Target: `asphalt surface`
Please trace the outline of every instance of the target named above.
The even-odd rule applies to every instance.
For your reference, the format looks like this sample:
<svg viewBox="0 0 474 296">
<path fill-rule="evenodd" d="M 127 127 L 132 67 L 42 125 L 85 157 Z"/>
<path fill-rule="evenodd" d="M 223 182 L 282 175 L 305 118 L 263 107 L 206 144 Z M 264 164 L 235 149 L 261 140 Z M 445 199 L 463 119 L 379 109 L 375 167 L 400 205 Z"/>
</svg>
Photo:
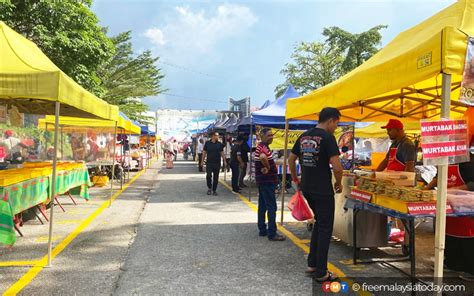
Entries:
<svg viewBox="0 0 474 296">
<path fill-rule="evenodd" d="M 136 224 L 153 187 L 158 175 L 158 166 L 153 167 L 142 175 L 126 190 L 87 227 L 53 260 L 52 267 L 43 269 L 19 294 L 24 295 L 109 295 L 113 293 L 120 273 L 120 268 L 127 254 L 131 242 L 135 234 Z M 91 200 L 87 202 L 76 197 L 78 205 L 74 205 L 67 198 L 60 198 L 67 212 L 61 212 L 57 206 L 55 210 L 54 243 L 53 248 L 59 244 L 101 206 L 108 201 L 110 190 L 108 186 L 103 188 L 90 188 Z M 28 260 L 33 261 L 41 259 L 47 252 L 47 242 L 48 224 L 42 225 L 37 221 L 32 220 L 27 222 L 22 228 L 25 237 L 19 238 L 13 249 L 1 248 L 0 257 L 3 263 Z M 0 292 L 3 293 L 26 273 L 31 267 L 2 267 L 0 269 Z M 120 186 L 116 185 L 117 192 Z"/>
<path fill-rule="evenodd" d="M 256 213 L 226 188 L 219 185 L 218 196 L 207 196 L 204 174 L 198 173 L 194 163 L 178 161 L 172 170 L 163 169 L 160 175 L 158 186 L 150 198 L 140 219 L 137 234 L 126 261 L 114 295 L 184 294 L 278 294 L 311 295 L 312 281 L 303 274 L 306 260 L 303 251 L 288 240 L 284 242 L 271 242 L 266 238 L 259 237 L 256 225 Z"/>
</svg>

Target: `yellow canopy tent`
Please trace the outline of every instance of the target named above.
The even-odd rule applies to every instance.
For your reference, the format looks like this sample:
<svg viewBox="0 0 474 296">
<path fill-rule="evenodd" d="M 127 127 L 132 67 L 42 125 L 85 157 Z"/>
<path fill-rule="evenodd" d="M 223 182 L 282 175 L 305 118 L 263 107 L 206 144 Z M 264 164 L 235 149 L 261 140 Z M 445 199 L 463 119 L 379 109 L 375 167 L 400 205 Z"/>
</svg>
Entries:
<svg viewBox="0 0 474 296">
<path fill-rule="evenodd" d="M 51 185 L 51 204 L 56 196 L 56 174 L 59 114 L 117 121 L 118 113 L 118 108 L 107 103 L 87 91 L 61 71 L 36 45 L 19 34 L 0 21 L 0 101 L 7 104 L 16 106 L 20 112 L 36 114 L 55 114 L 54 152 Z M 53 215 L 55 206 L 51 206 L 49 232 L 47 265 L 51 265 L 52 251 Z"/>
<path fill-rule="evenodd" d="M 362 128 L 355 128 L 355 138 L 387 138 L 387 130 L 380 128 L 386 124 L 386 122 L 377 122 Z M 404 129 L 406 134 L 417 135 L 421 134 L 420 127 L 420 122 L 408 122 L 404 124 Z"/>
<path fill-rule="evenodd" d="M 467 106 L 458 100 L 460 86 L 464 68 L 468 37 L 474 36 L 474 0 L 459 0 L 457 2 L 410 29 L 400 34 L 386 46 L 366 62 L 341 78 L 326 86 L 299 98 L 292 99 L 287 102 L 286 116 L 287 122 L 291 119 L 317 119 L 318 112 L 325 107 L 336 107 L 342 112 L 343 120 L 356 121 L 385 121 L 390 118 L 397 117 L 403 118 L 405 122 L 426 119 L 461 117 Z M 444 165 L 438 166 L 438 190 L 437 199 L 435 253 L 435 269 L 434 276 L 437 280 L 436 284 L 441 284 L 443 273 L 446 209 L 447 173 L 448 158 L 444 158 Z M 287 179 L 284 173 L 283 182 Z M 282 193 L 282 203 L 285 198 Z"/>
<path fill-rule="evenodd" d="M 37 114 L 55 114 L 55 102 L 60 102 L 60 114 L 68 116 L 87 117 L 93 117 L 111 120 L 117 120 L 118 114 L 118 108 L 98 98 L 87 91 L 60 70 L 36 45 L 19 34 L 0 21 L 0 51 L 1 55 L 0 64 L 0 98 L 9 104 L 17 106 L 21 112 Z"/>
<path fill-rule="evenodd" d="M 451 97 L 453 98 L 450 116 L 456 117 L 462 114 L 465 105 L 457 101 L 463 71 L 468 36 L 474 36 L 474 2 L 470 0 L 461 0 L 412 28 L 400 34 L 370 59 L 357 68 L 336 81 L 302 97 L 288 100 L 286 112 L 286 119 L 308 119 L 315 120 L 319 111 L 324 107 L 337 107 L 343 115 L 345 121 L 385 121 L 389 118 L 401 117 L 408 121 L 417 121 L 422 118 L 436 118 L 440 116 L 441 96 L 441 80 L 440 73 L 452 74 Z"/>
<path fill-rule="evenodd" d="M 79 131 L 81 128 L 86 129 L 93 128 L 97 130 L 109 131 L 114 129 L 116 123 L 115 121 L 95 119 L 88 119 L 76 117 L 60 116 L 59 120 L 59 124 L 63 131 Z M 117 123 L 117 127 L 120 133 L 138 135 L 141 131 L 140 126 L 135 125 L 135 124 L 119 115 Z M 55 117 L 48 115 L 44 118 L 38 120 L 38 128 L 50 131 L 54 130 Z"/>
</svg>

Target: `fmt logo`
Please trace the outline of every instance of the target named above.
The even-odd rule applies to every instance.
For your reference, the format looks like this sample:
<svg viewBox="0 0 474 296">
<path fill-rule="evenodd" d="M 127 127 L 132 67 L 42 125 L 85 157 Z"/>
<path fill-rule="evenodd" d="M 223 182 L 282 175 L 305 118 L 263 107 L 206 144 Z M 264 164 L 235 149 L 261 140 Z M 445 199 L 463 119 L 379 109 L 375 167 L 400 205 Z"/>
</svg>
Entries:
<svg viewBox="0 0 474 296">
<path fill-rule="evenodd" d="M 341 292 L 345 293 L 349 292 L 349 287 L 348 283 L 344 282 L 324 282 L 322 285 L 323 292 L 328 293 L 337 293 Z"/>
</svg>

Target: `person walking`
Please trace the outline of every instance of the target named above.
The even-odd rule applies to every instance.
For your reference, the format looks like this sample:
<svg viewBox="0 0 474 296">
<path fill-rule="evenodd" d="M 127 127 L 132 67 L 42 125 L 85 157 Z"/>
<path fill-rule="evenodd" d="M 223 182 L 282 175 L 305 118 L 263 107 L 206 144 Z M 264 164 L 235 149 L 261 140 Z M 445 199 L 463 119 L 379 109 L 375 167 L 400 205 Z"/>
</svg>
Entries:
<svg viewBox="0 0 474 296">
<path fill-rule="evenodd" d="M 179 145 L 176 139 L 173 142 L 173 147 L 174 157 L 174 161 L 177 161 L 177 158 L 179 150 Z"/>
<path fill-rule="evenodd" d="M 273 159 L 272 152 L 269 147 L 273 140 L 273 135 L 271 129 L 267 128 L 263 128 L 260 133 L 261 142 L 257 146 L 255 154 L 255 159 L 256 181 L 259 190 L 258 209 L 258 222 L 259 236 L 267 236 L 270 241 L 284 241 L 285 237 L 277 233 L 276 218 L 276 212 L 277 208 L 275 190 L 278 183 L 277 168 L 274 160 Z M 265 221 L 266 214 L 268 217 L 268 230 Z"/>
<path fill-rule="evenodd" d="M 232 137 L 227 137 L 225 141 L 225 146 L 224 151 L 227 163 L 230 164 L 231 153 L 232 149 Z M 230 165 L 225 168 L 223 166 L 222 171 L 223 173 L 225 169 L 227 172 L 229 172 L 231 168 L 230 169 Z"/>
<path fill-rule="evenodd" d="M 206 166 L 206 174 L 207 185 L 208 189 L 207 194 L 217 196 L 217 186 L 218 182 L 221 163 L 220 159 L 222 158 L 223 164 L 225 168 L 226 162 L 225 156 L 223 150 L 223 144 L 218 141 L 219 137 L 219 133 L 215 132 L 211 135 L 211 140 L 206 142 L 203 149 L 203 154 L 201 166 L 203 162 L 207 159 Z"/>
<path fill-rule="evenodd" d="M 204 146 L 204 140 L 201 138 L 200 138 L 197 146 L 198 162 L 198 168 L 199 172 L 203 172 L 203 163 L 202 158 Z"/>
<path fill-rule="evenodd" d="M 244 179 L 246 175 L 247 171 L 247 165 L 248 167 L 250 148 L 248 144 L 247 145 L 248 136 L 243 136 L 243 142 L 241 146 L 241 155 L 244 165 L 240 167 L 239 186 L 240 188 L 244 188 L 247 187 L 244 182 Z"/>
<path fill-rule="evenodd" d="M 239 167 L 242 167 L 244 164 L 242 160 L 241 153 L 241 147 L 243 140 L 241 136 L 238 136 L 231 149 L 230 160 L 230 165 L 232 172 L 232 191 L 236 193 L 240 193 L 241 192 L 239 187 L 238 184 L 240 172 L 239 171 Z"/>
<path fill-rule="evenodd" d="M 343 170 L 339 156 L 340 152 L 334 134 L 340 119 L 341 115 L 337 109 L 328 107 L 321 110 L 319 117 L 318 125 L 302 134 L 295 143 L 289 157 L 289 164 L 293 182 L 299 186 L 302 192 L 314 214 L 316 220 L 313 227 L 310 245 L 310 252 L 308 256 L 308 267 L 306 273 L 312 276 L 319 282 L 332 281 L 337 280 L 337 277 L 327 270 L 327 264 L 329 247 L 333 229 L 335 204 L 334 193 L 334 189 L 337 193 L 342 192 L 342 178 Z M 301 183 L 297 176 L 296 167 L 296 159 L 299 158 L 299 162 L 302 170 Z M 332 181 L 331 164 L 335 179 L 334 188 L 333 190 Z"/>
</svg>

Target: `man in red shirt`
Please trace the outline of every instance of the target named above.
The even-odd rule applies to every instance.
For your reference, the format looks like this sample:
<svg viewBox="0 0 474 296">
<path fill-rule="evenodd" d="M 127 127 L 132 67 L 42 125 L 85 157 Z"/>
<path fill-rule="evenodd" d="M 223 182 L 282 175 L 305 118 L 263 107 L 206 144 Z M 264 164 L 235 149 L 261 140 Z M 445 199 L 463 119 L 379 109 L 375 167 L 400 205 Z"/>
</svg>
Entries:
<svg viewBox="0 0 474 296">
<path fill-rule="evenodd" d="M 271 129 L 267 128 L 263 128 L 260 133 L 261 141 L 257 146 L 255 154 L 255 167 L 256 181 L 259 190 L 258 213 L 258 220 L 259 236 L 268 236 L 269 241 L 284 241 L 285 237 L 277 233 L 276 220 L 276 212 L 277 208 L 275 192 L 278 181 L 277 167 L 273 159 L 272 152 L 269 147 L 273 140 L 273 135 Z M 266 213 L 268 216 L 268 231 L 265 221 Z"/>
</svg>

